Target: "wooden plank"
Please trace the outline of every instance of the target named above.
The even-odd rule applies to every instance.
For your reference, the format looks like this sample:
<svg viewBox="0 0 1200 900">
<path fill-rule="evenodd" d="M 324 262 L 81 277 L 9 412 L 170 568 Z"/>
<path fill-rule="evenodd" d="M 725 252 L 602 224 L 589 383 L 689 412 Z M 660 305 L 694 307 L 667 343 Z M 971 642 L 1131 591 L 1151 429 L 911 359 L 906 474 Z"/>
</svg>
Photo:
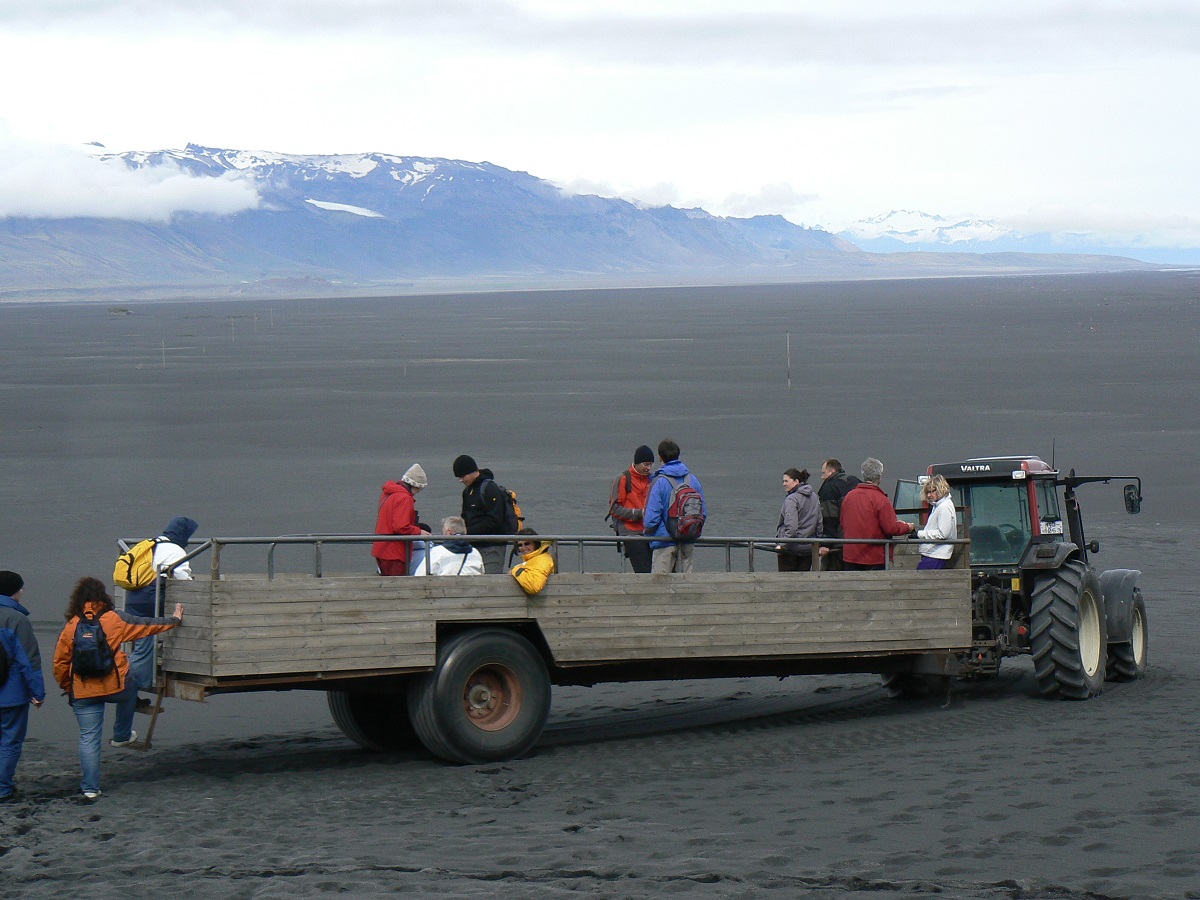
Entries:
<svg viewBox="0 0 1200 900">
<path fill-rule="evenodd" d="M 214 643 L 214 652 L 218 655 L 235 652 L 259 650 L 264 656 L 284 658 L 290 653 L 300 655 L 310 649 L 327 651 L 331 653 L 356 651 L 369 654 L 375 651 L 383 652 L 385 647 L 390 652 L 399 651 L 418 646 L 433 645 L 435 640 L 434 629 L 430 626 L 423 630 L 385 635 L 367 633 L 359 635 L 348 634 L 334 635 L 319 633 L 303 636 L 287 636 L 244 638 L 227 638 Z"/>
<path fill-rule="evenodd" d="M 217 678 L 258 675 L 284 675 L 313 672 L 347 672 L 359 670 L 428 670 L 433 664 L 430 659 L 418 656 L 408 657 L 398 656 L 380 659 L 340 658 L 314 658 L 302 657 L 289 661 L 288 665 L 252 658 L 221 658 L 214 660 L 211 672 L 212 676 Z"/>
<path fill-rule="evenodd" d="M 866 603 L 852 598 L 826 598 L 820 601 L 808 600 L 776 603 L 692 604 L 665 605 L 657 604 L 598 603 L 593 606 L 578 609 L 559 607 L 552 610 L 534 610 L 537 621 L 551 623 L 588 622 L 627 618 L 684 618 L 700 620 L 708 618 L 740 619 L 751 616 L 762 616 L 785 619 L 817 613 L 857 616 L 875 612 L 926 612 L 969 616 L 969 608 L 957 598 L 923 598 L 916 600 L 893 598 Z"/>
</svg>

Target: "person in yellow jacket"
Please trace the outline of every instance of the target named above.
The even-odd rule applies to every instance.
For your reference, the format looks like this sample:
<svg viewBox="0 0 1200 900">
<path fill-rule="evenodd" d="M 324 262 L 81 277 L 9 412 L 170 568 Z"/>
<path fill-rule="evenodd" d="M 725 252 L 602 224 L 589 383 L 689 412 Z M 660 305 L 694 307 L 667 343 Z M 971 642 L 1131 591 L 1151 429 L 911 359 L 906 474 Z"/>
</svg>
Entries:
<svg viewBox="0 0 1200 900">
<path fill-rule="evenodd" d="M 547 543 L 537 540 L 526 540 L 517 541 L 517 550 L 522 556 L 522 562 L 512 568 L 510 573 L 526 593 L 531 595 L 540 592 L 546 586 L 549 576 L 555 572 L 555 564 Z M 531 528 L 522 528 L 517 535 L 524 537 L 536 537 L 537 532 Z"/>
<path fill-rule="evenodd" d="M 166 631 L 180 625 L 184 607 L 177 602 L 172 618 L 142 617 L 115 609 L 103 583 L 94 577 L 84 577 L 75 585 L 65 616 L 67 620 L 58 640 L 54 656 L 54 673 L 56 681 L 67 695 L 80 727 L 81 790 L 87 801 L 100 797 L 100 755 L 105 703 L 117 705 L 111 744 L 115 747 L 126 747 L 134 743 L 137 737 L 132 725 L 139 684 L 129 677 L 129 660 L 119 645 Z M 113 657 L 113 668 L 106 674 L 94 677 L 84 677 L 74 672 L 75 638 L 77 626 L 85 614 L 99 621 Z"/>
</svg>

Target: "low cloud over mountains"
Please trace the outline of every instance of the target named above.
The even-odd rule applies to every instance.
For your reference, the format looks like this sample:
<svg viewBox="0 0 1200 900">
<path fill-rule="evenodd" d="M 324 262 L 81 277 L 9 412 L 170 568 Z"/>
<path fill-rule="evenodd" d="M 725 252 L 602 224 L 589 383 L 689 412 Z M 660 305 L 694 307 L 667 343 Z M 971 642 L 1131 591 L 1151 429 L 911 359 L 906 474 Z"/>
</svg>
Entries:
<svg viewBox="0 0 1200 900">
<path fill-rule="evenodd" d="M 618 281 L 773 280 L 824 277 L 882 277 L 931 271 L 930 263 L 865 253 L 846 237 L 795 225 L 778 216 L 716 217 L 700 209 L 644 208 L 623 200 L 568 193 L 541 178 L 486 163 L 377 154 L 303 156 L 187 146 L 184 150 L 78 155 L 68 162 L 51 158 L 9 171 L 0 187 L 0 274 L 13 293 L 139 287 L 165 292 L 295 279 L 347 289 L 423 282 L 614 280 Z M 1003 270 L 1032 266 L 1042 269 L 1123 268 L 1131 261 L 960 260 L 945 255 L 933 264 L 936 269 Z"/>
</svg>

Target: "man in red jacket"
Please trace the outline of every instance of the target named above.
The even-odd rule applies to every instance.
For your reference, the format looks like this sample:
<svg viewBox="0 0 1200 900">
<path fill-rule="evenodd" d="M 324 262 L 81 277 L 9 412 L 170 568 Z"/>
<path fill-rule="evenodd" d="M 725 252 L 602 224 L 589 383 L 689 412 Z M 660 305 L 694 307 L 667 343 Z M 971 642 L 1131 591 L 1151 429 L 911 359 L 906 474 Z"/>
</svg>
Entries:
<svg viewBox="0 0 1200 900">
<path fill-rule="evenodd" d="M 845 539 L 873 540 L 908 534 L 917 528 L 897 518 L 893 505 L 879 486 L 884 469 L 883 464 L 875 458 L 867 458 L 861 468 L 863 482 L 844 496 L 841 508 L 841 525 Z M 881 570 L 886 568 L 886 548 L 884 544 L 845 544 L 843 551 L 844 570 Z"/>
<path fill-rule="evenodd" d="M 379 535 L 419 535 L 423 533 L 418 525 L 414 499 L 416 494 L 428 484 L 427 477 L 420 464 L 414 464 L 405 472 L 400 482 L 388 481 L 383 485 L 375 533 Z M 372 555 L 376 560 L 380 575 L 408 575 L 412 546 L 410 542 L 394 541 L 380 541 L 372 544 Z"/>
</svg>

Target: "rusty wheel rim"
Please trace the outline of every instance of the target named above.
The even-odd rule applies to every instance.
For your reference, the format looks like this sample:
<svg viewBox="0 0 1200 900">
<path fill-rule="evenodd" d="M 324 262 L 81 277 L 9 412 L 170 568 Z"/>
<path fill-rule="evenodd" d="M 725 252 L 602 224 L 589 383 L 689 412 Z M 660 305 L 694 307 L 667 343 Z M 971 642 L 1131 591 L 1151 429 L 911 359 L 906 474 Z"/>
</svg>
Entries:
<svg viewBox="0 0 1200 900">
<path fill-rule="evenodd" d="M 495 732 L 508 727 L 519 714 L 522 706 L 522 687 L 512 670 L 502 665 L 490 664 L 476 669 L 466 681 L 463 694 L 463 707 L 469 722 L 483 731 Z"/>
</svg>

